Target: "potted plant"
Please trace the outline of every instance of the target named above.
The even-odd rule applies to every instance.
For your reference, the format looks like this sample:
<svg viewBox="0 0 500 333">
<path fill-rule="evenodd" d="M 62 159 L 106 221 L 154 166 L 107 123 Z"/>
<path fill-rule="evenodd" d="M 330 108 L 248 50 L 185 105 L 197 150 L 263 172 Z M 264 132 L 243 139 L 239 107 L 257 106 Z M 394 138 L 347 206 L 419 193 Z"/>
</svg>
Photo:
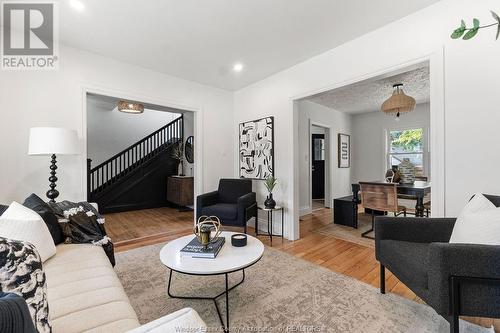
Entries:
<svg viewBox="0 0 500 333">
<path fill-rule="evenodd" d="M 272 192 L 277 183 L 277 179 L 273 176 L 269 176 L 269 177 L 265 179 L 264 184 L 267 189 L 269 194 L 264 202 L 265 208 L 270 209 L 274 209 L 276 205 L 276 202 L 274 201 Z"/>
<path fill-rule="evenodd" d="M 184 176 L 184 154 L 183 143 L 181 142 L 179 142 L 175 147 L 172 153 L 172 158 L 173 158 L 179 161 L 178 172 L 178 176 Z"/>
</svg>

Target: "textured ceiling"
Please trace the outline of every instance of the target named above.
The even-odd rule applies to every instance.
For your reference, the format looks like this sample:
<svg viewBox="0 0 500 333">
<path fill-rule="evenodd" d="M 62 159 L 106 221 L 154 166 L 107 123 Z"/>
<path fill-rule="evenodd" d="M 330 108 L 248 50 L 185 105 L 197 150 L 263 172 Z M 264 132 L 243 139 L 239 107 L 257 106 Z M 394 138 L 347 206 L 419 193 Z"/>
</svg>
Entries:
<svg viewBox="0 0 500 333">
<path fill-rule="evenodd" d="M 382 78 L 368 80 L 346 86 L 325 92 L 307 98 L 305 99 L 345 113 L 356 114 L 374 111 L 379 111 L 382 104 L 392 93 L 393 89 L 393 84 L 400 83 L 404 84 L 403 89 L 406 94 L 416 99 L 417 104 L 429 102 L 430 98 L 429 66 L 425 66 L 395 75 Z"/>
<path fill-rule="evenodd" d="M 308 59 L 433 4 L 439 0 L 225 0 L 80 0 L 86 8 L 80 12 L 71 7 L 71 1 L 60 0 L 60 41 L 67 45 L 182 78 L 230 90 L 236 90 Z M 244 64 L 244 70 L 237 74 L 230 69 L 236 61 Z"/>
</svg>

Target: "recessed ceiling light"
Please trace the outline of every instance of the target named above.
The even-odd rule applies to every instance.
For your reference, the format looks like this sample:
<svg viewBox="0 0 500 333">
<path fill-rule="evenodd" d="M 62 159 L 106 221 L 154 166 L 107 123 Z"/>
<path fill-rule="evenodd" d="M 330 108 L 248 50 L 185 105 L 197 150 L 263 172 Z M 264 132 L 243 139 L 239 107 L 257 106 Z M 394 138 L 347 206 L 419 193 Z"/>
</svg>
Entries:
<svg viewBox="0 0 500 333">
<path fill-rule="evenodd" d="M 243 64 L 239 63 L 235 63 L 233 66 L 233 71 L 237 72 L 241 72 L 242 71 L 244 67 Z"/>
<path fill-rule="evenodd" d="M 71 0 L 70 3 L 71 7 L 76 10 L 81 12 L 82 11 L 86 8 L 85 7 L 84 3 L 78 0 Z"/>
</svg>

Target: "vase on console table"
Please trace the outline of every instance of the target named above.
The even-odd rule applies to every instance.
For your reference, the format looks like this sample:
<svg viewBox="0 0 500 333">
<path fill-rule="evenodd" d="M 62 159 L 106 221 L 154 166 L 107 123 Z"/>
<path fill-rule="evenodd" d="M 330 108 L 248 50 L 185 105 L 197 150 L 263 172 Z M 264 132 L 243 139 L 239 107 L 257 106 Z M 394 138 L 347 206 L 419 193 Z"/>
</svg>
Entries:
<svg viewBox="0 0 500 333">
<path fill-rule="evenodd" d="M 401 179 L 400 183 L 407 184 L 413 184 L 415 181 L 415 165 L 410 162 L 409 158 L 404 158 L 402 162 L 399 165 L 398 169 L 401 175 Z"/>
</svg>

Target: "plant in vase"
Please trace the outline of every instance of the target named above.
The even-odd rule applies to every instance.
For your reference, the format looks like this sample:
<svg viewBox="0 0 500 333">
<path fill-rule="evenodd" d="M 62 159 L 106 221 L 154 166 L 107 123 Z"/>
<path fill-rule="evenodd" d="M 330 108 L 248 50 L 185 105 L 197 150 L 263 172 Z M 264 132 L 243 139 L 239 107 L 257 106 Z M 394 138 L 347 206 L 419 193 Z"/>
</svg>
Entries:
<svg viewBox="0 0 500 333">
<path fill-rule="evenodd" d="M 182 142 L 181 142 L 177 144 L 174 149 L 171 156 L 175 159 L 179 161 L 178 171 L 178 175 L 180 176 L 184 176 L 184 151 Z"/>
<path fill-rule="evenodd" d="M 274 201 L 272 192 L 277 183 L 277 179 L 273 176 L 269 176 L 269 177 L 265 179 L 264 184 L 269 193 L 264 203 L 266 209 L 274 209 L 276 205 L 276 202 Z"/>
</svg>

